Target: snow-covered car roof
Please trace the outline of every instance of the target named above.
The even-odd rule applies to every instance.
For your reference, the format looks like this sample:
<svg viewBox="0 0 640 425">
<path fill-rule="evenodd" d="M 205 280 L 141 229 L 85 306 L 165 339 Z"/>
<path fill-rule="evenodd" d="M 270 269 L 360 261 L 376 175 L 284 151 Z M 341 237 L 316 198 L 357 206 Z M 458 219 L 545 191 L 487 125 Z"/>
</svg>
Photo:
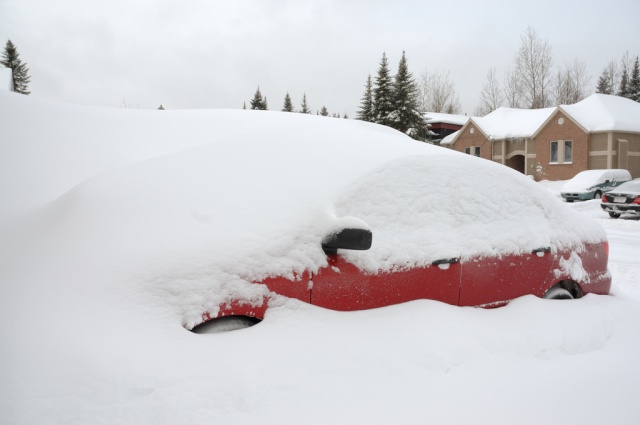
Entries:
<svg viewBox="0 0 640 425">
<path fill-rule="evenodd" d="M 566 182 L 562 189 L 563 192 L 568 191 L 585 191 L 594 186 L 603 183 L 608 179 L 610 180 L 614 178 L 619 179 L 630 179 L 630 174 L 628 170 L 618 169 L 595 169 L 593 170 L 585 170 L 578 173 L 573 178 Z"/>
</svg>

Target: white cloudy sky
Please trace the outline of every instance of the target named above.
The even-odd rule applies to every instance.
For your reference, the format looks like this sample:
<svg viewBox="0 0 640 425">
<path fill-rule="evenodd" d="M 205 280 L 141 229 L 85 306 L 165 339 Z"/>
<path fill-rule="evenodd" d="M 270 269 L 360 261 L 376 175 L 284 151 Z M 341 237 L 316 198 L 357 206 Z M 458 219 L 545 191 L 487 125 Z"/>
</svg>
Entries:
<svg viewBox="0 0 640 425">
<path fill-rule="evenodd" d="M 531 24 L 552 45 L 555 65 L 578 58 L 587 64 L 594 88 L 599 74 L 610 60 L 617 60 L 627 51 L 634 56 L 640 54 L 640 3 L 636 0 L 585 1 L 540 0 L 523 3 L 511 0 L 474 1 L 346 0 L 307 1 L 303 0 L 57 0 L 0 0 L 0 43 L 10 38 L 30 68 L 32 96 L 80 104 L 156 108 L 162 103 L 166 108 L 239 108 L 252 97 L 258 85 L 267 97 L 270 109 L 281 109 L 287 90 L 298 108 L 304 92 L 313 111 L 326 106 L 330 113 L 355 115 L 368 73 L 375 75 L 383 51 L 387 53 L 394 74 L 403 49 L 407 54 L 410 69 L 416 78 L 427 69 L 449 71 L 466 114 L 473 114 L 488 68 L 495 65 L 500 75 L 510 63 L 525 29 Z"/>
</svg>

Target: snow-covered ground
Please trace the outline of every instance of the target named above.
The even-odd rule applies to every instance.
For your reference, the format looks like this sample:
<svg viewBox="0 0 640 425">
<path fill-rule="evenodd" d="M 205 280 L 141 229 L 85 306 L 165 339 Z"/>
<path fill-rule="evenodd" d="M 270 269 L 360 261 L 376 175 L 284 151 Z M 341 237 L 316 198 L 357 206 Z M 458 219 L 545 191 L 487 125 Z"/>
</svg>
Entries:
<svg viewBox="0 0 640 425">
<path fill-rule="evenodd" d="M 167 304 L 204 286 L 212 260 L 185 255 L 196 251 L 183 236 L 195 230 L 230 241 L 229 251 L 244 253 L 254 230 L 272 221 L 288 223 L 324 194 L 300 192 L 295 200 L 277 199 L 289 208 L 282 217 L 265 200 L 254 223 L 235 239 L 209 225 L 220 217 L 216 197 L 230 180 L 243 177 L 233 171 L 246 164 L 204 163 L 227 171 L 213 184 L 199 166 L 177 174 L 176 164 L 199 165 L 195 159 L 212 160 L 210 142 L 233 137 L 242 144 L 248 134 L 265 141 L 275 127 L 272 113 L 256 112 L 253 128 L 232 127 L 237 113 L 133 111 L 95 109 L 45 103 L 0 91 L 0 145 L 5 153 L 0 166 L 0 343 L 0 424 L 153 424 L 346 423 L 637 424 L 640 420 L 637 385 L 640 380 L 640 220 L 608 218 L 596 201 L 561 205 L 579 212 L 577 219 L 600 222 L 609 237 L 612 296 L 590 296 L 574 301 L 549 301 L 526 295 L 499 309 L 462 308 L 425 300 L 366 311 L 341 313 L 290 300 L 268 310 L 265 320 L 254 327 L 229 333 L 198 335 L 186 330 Z M 371 161 L 387 131 L 349 121 L 309 116 L 304 123 L 320 139 L 350 130 L 366 136 L 370 149 L 363 153 Z M 286 166 L 295 175 L 310 178 L 304 164 L 291 164 L 285 155 L 279 164 L 264 164 L 264 152 L 250 150 L 244 157 L 267 176 Z M 226 273 L 234 276 L 236 265 L 219 251 L 214 266 L 227 265 Z M 167 184 L 161 195 L 144 190 L 155 177 Z M 212 199 L 203 201 L 192 195 L 211 187 Z M 556 195 L 559 191 L 559 182 L 541 182 Z M 237 203 L 248 209 L 253 206 L 238 192 Z M 337 167 L 326 172 L 355 173 L 357 169 Z M 399 140 L 399 150 L 410 151 L 415 148 Z M 175 206 L 188 204 L 187 217 Z M 340 161 L 342 148 L 330 152 Z M 299 118 L 285 115 L 277 123 Z M 241 264 L 261 261 L 259 256 Z"/>
</svg>

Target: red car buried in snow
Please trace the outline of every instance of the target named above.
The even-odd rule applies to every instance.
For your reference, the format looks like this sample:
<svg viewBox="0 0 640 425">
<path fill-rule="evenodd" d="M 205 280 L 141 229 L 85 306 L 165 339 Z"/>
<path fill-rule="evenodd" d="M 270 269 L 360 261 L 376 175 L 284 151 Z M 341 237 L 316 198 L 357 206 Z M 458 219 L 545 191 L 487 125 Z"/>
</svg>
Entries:
<svg viewBox="0 0 640 425">
<path fill-rule="evenodd" d="M 370 309 L 420 299 L 431 299 L 459 306 L 501 306 L 518 297 L 530 294 L 545 298 L 560 299 L 579 298 L 589 293 L 608 294 L 612 280 L 607 268 L 608 245 L 604 231 L 598 223 L 576 213 L 528 178 L 504 166 L 466 155 L 435 151 L 427 155 L 412 155 L 379 165 L 351 183 L 330 207 L 334 218 L 323 225 L 310 226 L 310 239 L 316 243 L 302 245 L 315 260 L 303 267 L 283 272 L 267 272 L 263 278 L 250 280 L 265 289 L 261 297 L 232 296 L 205 311 L 197 331 L 229 321 L 240 327 L 262 320 L 271 302 L 281 296 L 297 299 L 321 307 L 343 311 Z"/>
</svg>

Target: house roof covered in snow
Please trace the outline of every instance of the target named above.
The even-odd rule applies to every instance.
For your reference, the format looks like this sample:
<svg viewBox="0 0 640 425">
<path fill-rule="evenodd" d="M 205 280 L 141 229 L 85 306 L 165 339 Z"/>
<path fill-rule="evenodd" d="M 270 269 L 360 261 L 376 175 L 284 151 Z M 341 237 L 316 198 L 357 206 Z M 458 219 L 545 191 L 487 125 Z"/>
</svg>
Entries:
<svg viewBox="0 0 640 425">
<path fill-rule="evenodd" d="M 483 117 L 474 117 L 473 122 L 486 134 L 492 139 L 501 139 L 523 137 L 531 137 L 550 116 L 557 108 L 531 109 L 516 109 L 502 107 Z"/>
<path fill-rule="evenodd" d="M 461 115 L 441 113 L 431 112 L 425 112 L 424 117 L 428 123 L 442 123 L 458 125 L 463 126 L 469 119 L 469 117 L 465 115 Z"/>
<path fill-rule="evenodd" d="M 457 136 L 459 134 L 460 130 L 457 131 L 445 137 L 440 141 L 440 145 L 450 145 Z"/>
<path fill-rule="evenodd" d="M 570 116 L 589 132 L 615 131 L 628 132 L 640 132 L 640 103 L 634 101 L 623 97 L 601 94 L 593 94 L 587 98 L 573 105 L 562 105 L 559 108 Z"/>
<path fill-rule="evenodd" d="M 13 91 L 13 85 L 12 70 L 1 65 L 0 66 L 0 89 L 6 90 Z"/>
<path fill-rule="evenodd" d="M 523 137 L 532 137 L 555 112 L 559 110 L 565 113 L 580 125 L 588 132 L 618 131 L 623 132 L 640 132 L 640 103 L 618 96 L 599 94 L 594 94 L 576 104 L 540 109 L 526 109 L 500 108 L 483 117 L 473 117 L 467 125 L 476 125 L 488 138 L 496 140 Z M 456 132 L 446 137 L 441 141 L 440 145 L 451 145 L 460 133 Z"/>
</svg>

